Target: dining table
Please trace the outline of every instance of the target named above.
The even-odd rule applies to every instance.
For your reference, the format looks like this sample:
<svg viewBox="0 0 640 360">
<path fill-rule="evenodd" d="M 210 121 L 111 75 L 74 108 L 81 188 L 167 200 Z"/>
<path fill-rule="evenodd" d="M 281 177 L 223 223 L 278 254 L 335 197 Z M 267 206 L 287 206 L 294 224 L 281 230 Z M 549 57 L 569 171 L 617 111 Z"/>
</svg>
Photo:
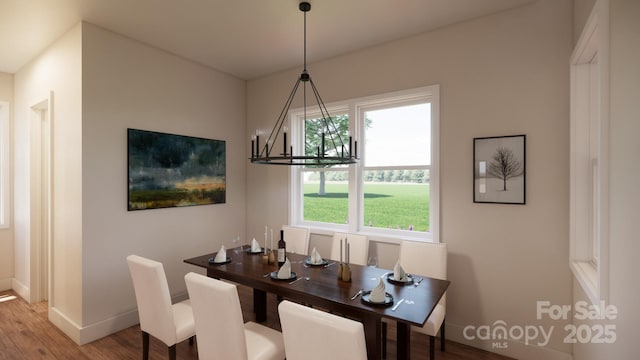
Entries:
<svg viewBox="0 0 640 360">
<path fill-rule="evenodd" d="M 308 256 L 286 252 L 287 258 L 291 264 L 292 277 L 288 279 L 281 279 L 275 276 L 279 264 L 270 264 L 263 261 L 263 253 L 252 253 L 249 247 L 243 246 L 226 250 L 227 260 L 220 263 L 212 263 L 216 253 L 205 254 L 184 260 L 185 263 L 206 269 L 206 275 L 213 278 L 224 279 L 253 288 L 253 308 L 256 322 L 265 322 L 267 317 L 267 293 L 274 293 L 280 298 L 315 307 L 359 321 L 363 324 L 365 335 L 368 359 L 382 360 L 382 318 L 397 322 L 397 359 L 410 359 L 410 326 L 423 326 L 449 286 L 450 281 L 431 278 L 417 274 L 409 274 L 409 281 L 401 282 L 395 281 L 392 270 L 371 266 L 348 264 L 351 274 L 351 281 L 344 281 L 338 278 L 338 271 L 342 264 L 334 259 L 325 259 L 319 264 L 310 264 Z M 379 282 L 379 278 L 383 279 L 387 296 L 384 303 L 374 303 L 366 296 Z"/>
</svg>

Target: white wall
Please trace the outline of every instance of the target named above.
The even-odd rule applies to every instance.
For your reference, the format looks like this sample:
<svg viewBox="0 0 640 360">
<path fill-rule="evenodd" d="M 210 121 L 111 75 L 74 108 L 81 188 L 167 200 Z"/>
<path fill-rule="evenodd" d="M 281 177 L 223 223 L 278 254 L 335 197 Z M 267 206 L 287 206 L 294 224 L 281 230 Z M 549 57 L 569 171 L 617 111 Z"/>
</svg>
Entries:
<svg viewBox="0 0 640 360">
<path fill-rule="evenodd" d="M 312 64 L 308 68 L 325 102 L 329 102 L 434 84 L 441 85 L 441 239 L 449 245 L 449 277 L 452 282 L 448 295 L 447 333 L 449 338 L 522 359 L 561 359 L 570 357 L 571 346 L 563 343 L 563 333 L 555 331 L 550 343 L 543 349 L 512 341 L 505 350 L 493 349 L 490 341 L 468 342 L 461 334 L 466 325 L 490 325 L 501 319 L 510 326 L 543 325 L 561 329 L 568 321 L 542 322 L 536 321 L 536 301 L 546 300 L 556 304 L 569 304 L 572 299 L 572 280 L 568 265 L 569 91 L 568 61 L 572 46 L 572 0 L 541 0 L 533 4 Z M 505 135 L 527 133 L 527 204 L 523 206 L 472 203 L 472 145 L 474 137 Z M 247 165 L 247 231 L 250 236 L 260 235 L 265 223 L 275 227 L 287 222 L 288 173 L 286 168 L 253 165 Z M 246 147 L 251 131 L 272 126 L 300 69 L 292 70 L 248 82 Z M 301 106 L 300 100 L 292 106 Z"/>
<path fill-rule="evenodd" d="M 83 23 L 82 89 L 82 210 L 82 284 L 82 343 L 138 322 L 134 293 L 125 257 L 130 254 L 137 254 L 163 262 L 172 294 L 176 297 L 187 293 L 183 277 L 189 271 L 198 271 L 195 267 L 184 264 L 184 259 L 215 251 L 224 243 L 230 248 L 235 235 L 245 239 L 245 171 L 246 167 L 245 140 L 245 81 L 202 66 L 87 23 Z M 226 141 L 226 181 L 227 187 L 226 204 L 127 212 L 127 127 L 222 140 Z"/>
<path fill-rule="evenodd" d="M 618 310 L 618 317 L 615 321 L 609 320 L 576 322 L 577 326 L 585 324 L 590 327 L 597 325 L 615 325 L 616 341 L 612 344 L 603 344 L 577 343 L 574 347 L 575 360 L 616 359 L 636 359 L 640 350 L 637 331 L 640 314 L 638 303 L 640 296 L 640 287 L 637 277 L 640 272 L 640 265 L 637 259 L 640 249 L 637 229 L 640 199 L 637 183 L 640 176 L 640 164 L 637 159 L 640 152 L 640 144 L 638 137 L 640 130 L 638 94 L 640 94 L 640 46 L 637 40 L 640 36 L 640 2 L 633 0 L 610 0 L 610 15 L 610 68 L 604 70 L 610 73 L 610 125 L 609 129 L 610 159 L 609 189 L 610 199 L 608 218 L 610 222 L 609 237 L 609 295 L 606 299 L 607 304 L 616 306 Z M 576 281 L 574 287 L 574 301 L 589 301 Z"/>
<path fill-rule="evenodd" d="M 75 26 L 36 58 L 15 74 L 14 139 L 14 179 L 15 273 L 14 289 L 29 300 L 34 278 L 30 273 L 33 266 L 29 230 L 30 226 L 29 189 L 30 178 L 29 163 L 31 107 L 44 100 L 49 98 L 50 92 L 54 92 L 54 105 L 52 110 L 53 124 L 52 136 L 53 140 L 53 242 L 51 251 L 53 255 L 52 281 L 53 295 L 48 301 L 54 312 L 64 315 L 70 322 L 79 324 L 82 318 L 81 278 L 82 268 L 81 251 L 82 247 L 81 160 L 82 156 L 81 141 L 81 26 Z"/>
<path fill-rule="evenodd" d="M 13 255 L 14 251 L 13 240 L 13 226 L 11 225 L 7 228 L 0 229 L 0 291 L 11 289 L 11 285 L 14 271 L 14 266 Z M 11 112 L 13 112 L 13 75 L 0 72 L 0 101 L 5 101 L 10 104 Z M 13 207 L 9 206 L 9 211 Z M 9 160 L 13 157 L 9 156 Z"/>
</svg>

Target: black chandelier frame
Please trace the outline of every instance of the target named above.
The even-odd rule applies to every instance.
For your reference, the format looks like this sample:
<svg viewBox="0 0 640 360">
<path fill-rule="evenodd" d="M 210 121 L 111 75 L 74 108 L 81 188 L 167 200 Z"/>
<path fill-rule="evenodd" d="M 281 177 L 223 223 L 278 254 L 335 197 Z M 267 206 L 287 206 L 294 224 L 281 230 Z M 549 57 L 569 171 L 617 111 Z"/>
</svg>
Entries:
<svg viewBox="0 0 640 360">
<path fill-rule="evenodd" d="M 301 2 L 298 9 L 304 13 L 304 60 L 303 71 L 296 81 L 282 110 L 264 145 L 260 147 L 260 134 L 252 135 L 250 163 L 273 165 L 296 165 L 325 167 L 336 165 L 357 163 L 358 159 L 357 142 L 349 135 L 348 146 L 340 134 L 307 69 L 306 52 L 306 16 L 312 7 L 309 2 Z M 287 143 L 287 133 L 284 125 L 288 115 L 290 107 L 302 82 L 303 88 L 303 99 L 304 119 L 307 119 L 307 85 L 309 85 L 320 111 L 321 119 L 324 130 L 321 134 L 321 144 L 317 146 L 314 154 L 309 154 L 301 155 L 294 155 L 292 146 Z M 283 136 L 282 153 L 277 153 L 274 145 L 281 132 Z"/>
</svg>

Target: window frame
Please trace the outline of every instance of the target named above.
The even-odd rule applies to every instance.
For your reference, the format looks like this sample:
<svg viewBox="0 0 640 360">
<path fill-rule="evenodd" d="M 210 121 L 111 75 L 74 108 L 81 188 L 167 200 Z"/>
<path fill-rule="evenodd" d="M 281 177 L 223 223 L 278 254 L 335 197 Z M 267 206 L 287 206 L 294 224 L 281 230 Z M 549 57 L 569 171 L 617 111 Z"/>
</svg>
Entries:
<svg viewBox="0 0 640 360">
<path fill-rule="evenodd" d="M 432 242 L 439 242 L 440 217 L 439 144 L 439 84 L 422 87 L 325 104 L 331 115 L 344 114 L 349 115 L 349 134 L 355 134 L 354 140 L 365 139 L 364 116 L 367 111 L 429 102 L 431 106 L 431 164 L 424 167 L 429 169 L 430 181 L 430 230 L 426 232 L 369 227 L 364 222 L 364 199 L 363 172 L 374 167 L 365 168 L 364 163 L 367 155 L 361 141 L 358 147 L 359 162 L 345 167 L 306 170 L 302 167 L 291 167 L 289 180 L 290 190 L 289 224 L 308 227 L 315 233 L 328 234 L 335 231 L 345 231 L 367 235 L 378 240 L 387 240 L 393 242 L 400 240 L 416 240 Z M 348 171 L 349 175 L 348 218 L 357 220 L 342 224 L 305 221 L 303 213 L 303 188 L 302 175 L 305 171 Z M 300 108 L 289 111 L 290 127 L 293 139 L 302 139 L 304 129 L 303 120 L 306 109 Z M 319 116 L 319 111 L 306 108 L 307 120 Z M 300 141 L 296 141 L 294 152 L 303 150 Z M 404 169 L 410 166 L 400 166 Z"/>
<path fill-rule="evenodd" d="M 572 54 L 570 64 L 571 86 L 570 151 L 570 267 L 577 281 L 591 302 L 595 305 L 608 298 L 608 241 L 609 220 L 607 216 L 609 203 L 608 168 L 609 148 L 608 144 L 609 122 L 609 103 L 608 99 L 609 77 L 607 72 L 609 59 L 608 24 L 608 3 L 597 1 Z"/>
<path fill-rule="evenodd" d="M 0 101 L 0 229 L 5 229 L 10 228 L 11 215 L 10 206 L 10 134 L 11 130 L 10 125 L 10 116 L 11 114 L 9 101 Z"/>
</svg>

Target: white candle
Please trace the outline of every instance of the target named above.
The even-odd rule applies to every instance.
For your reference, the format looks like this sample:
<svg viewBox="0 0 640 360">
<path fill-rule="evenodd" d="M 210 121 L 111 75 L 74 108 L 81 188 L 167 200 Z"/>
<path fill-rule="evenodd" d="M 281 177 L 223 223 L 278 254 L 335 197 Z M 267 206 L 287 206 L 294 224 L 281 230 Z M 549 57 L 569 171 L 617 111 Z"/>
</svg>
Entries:
<svg viewBox="0 0 640 360">
<path fill-rule="evenodd" d="M 273 250 L 273 229 L 270 229 L 271 233 L 271 250 Z"/>
</svg>

